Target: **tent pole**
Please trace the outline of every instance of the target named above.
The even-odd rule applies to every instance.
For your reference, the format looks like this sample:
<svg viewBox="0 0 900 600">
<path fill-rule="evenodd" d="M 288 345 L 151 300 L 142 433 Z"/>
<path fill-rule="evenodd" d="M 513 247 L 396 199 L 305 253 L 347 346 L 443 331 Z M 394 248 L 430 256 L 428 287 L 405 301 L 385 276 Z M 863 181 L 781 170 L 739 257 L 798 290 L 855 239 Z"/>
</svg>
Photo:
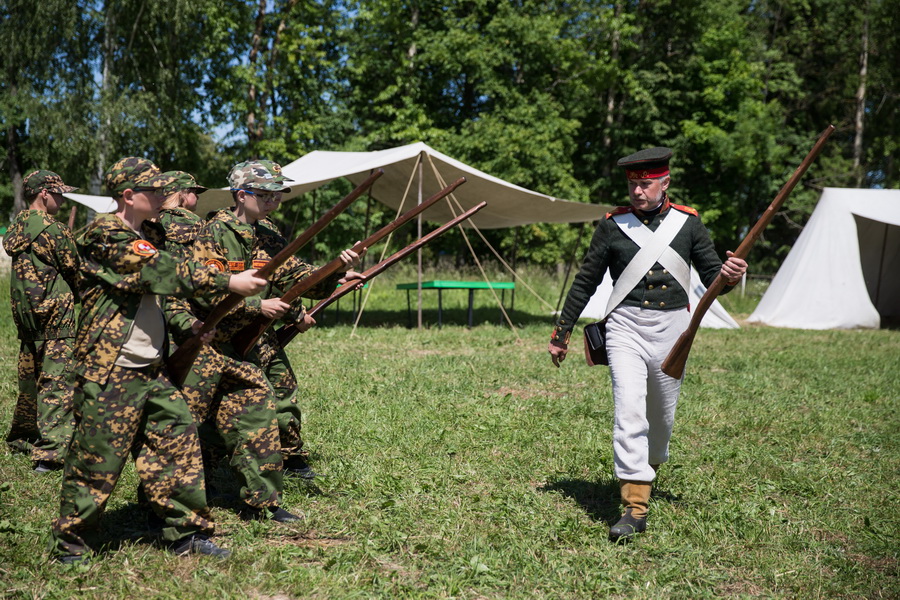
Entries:
<svg viewBox="0 0 900 600">
<path fill-rule="evenodd" d="M 579 232 L 576 241 L 568 255 L 567 266 L 563 283 L 556 307 L 556 312 L 558 313 L 564 297 L 572 267 L 575 257 L 575 253 L 581 245 L 581 242 L 585 228 L 585 221 L 580 224 Z"/>
<path fill-rule="evenodd" d="M 422 249 L 417 250 L 417 327 L 420 331 L 423 327 L 422 316 Z M 418 162 L 418 192 L 417 205 L 421 205 L 422 201 L 423 187 L 423 157 L 420 153 L 420 158 Z M 417 239 L 421 239 L 422 235 L 422 217 L 420 213 L 417 218 Z"/>
</svg>

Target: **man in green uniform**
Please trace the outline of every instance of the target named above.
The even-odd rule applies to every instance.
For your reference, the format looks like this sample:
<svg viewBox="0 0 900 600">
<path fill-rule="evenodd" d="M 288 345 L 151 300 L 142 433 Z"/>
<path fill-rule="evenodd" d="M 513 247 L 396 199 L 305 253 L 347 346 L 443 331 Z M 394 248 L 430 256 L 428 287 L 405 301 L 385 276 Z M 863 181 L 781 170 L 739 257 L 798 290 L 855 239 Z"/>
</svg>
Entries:
<svg viewBox="0 0 900 600">
<path fill-rule="evenodd" d="M 74 421 L 71 373 L 75 331 L 75 295 L 80 263 L 74 239 L 67 226 L 55 220 L 66 193 L 78 189 L 64 184 L 59 174 L 39 169 L 24 178 L 24 191 L 29 207 L 16 215 L 3 242 L 5 251 L 13 258 L 10 294 L 13 317 L 20 341 L 18 368 L 19 392 L 7 443 L 17 449 L 30 452 L 36 473 L 60 469 L 71 438 Z"/>
<path fill-rule="evenodd" d="M 221 455 L 227 456 L 227 462 L 238 480 L 243 507 L 238 511 L 244 518 L 263 519 L 268 513 L 273 520 L 284 523 L 298 521 L 299 517 L 279 506 L 283 489 L 282 460 L 276 416 L 274 392 L 262 370 L 255 364 L 225 356 L 207 344 L 202 348 L 180 388 L 198 427 L 207 477 Z M 191 211 L 196 207 L 197 195 L 207 190 L 189 174 L 181 171 L 165 172 L 161 177 L 169 180 L 162 189 L 166 196 L 159 220 L 165 229 L 167 242 L 173 242 L 179 256 L 193 261 L 193 245 L 204 221 Z M 165 303 L 171 338 L 175 344 L 182 343 L 193 334 L 191 326 L 195 320 L 187 300 L 171 298 Z"/>
<path fill-rule="evenodd" d="M 600 223 L 554 329 L 548 347 L 553 363 L 558 367 L 566 355 L 570 336 L 579 316 L 608 269 L 615 284 L 605 318 L 606 342 L 615 409 L 613 440 L 615 473 L 619 481 L 624 514 L 610 530 L 610 539 L 626 541 L 645 530 L 652 482 L 660 465 L 668 460 L 669 444 L 681 382 L 661 372 L 662 362 L 690 321 L 688 298 L 690 263 L 694 264 L 705 286 L 709 287 L 720 273 L 731 286 L 740 281 L 748 264 L 730 253 L 724 264 L 719 260 L 708 233 L 694 209 L 672 203 L 668 195 L 671 150 L 657 146 L 620 159 L 617 164 L 625 170 L 631 204 L 608 214 Z"/>
<path fill-rule="evenodd" d="M 239 163 L 232 168 L 228 178 L 234 200 L 233 208 L 220 210 L 210 215 L 195 245 L 195 259 L 233 273 L 251 265 L 257 268 L 265 264 L 287 244 L 274 224 L 266 218 L 277 207 L 283 193 L 290 191 L 279 165 L 270 161 L 261 160 Z M 261 338 L 247 359 L 262 367 L 277 394 L 277 413 L 285 475 L 296 474 L 308 478 L 315 475 L 307 465 L 301 434 L 301 413 L 298 400 L 296 379 L 286 355 L 270 329 Z M 274 320 L 282 318 L 299 324 L 303 332 L 315 323 L 300 306 L 292 307 L 279 298 L 298 281 L 315 269 L 293 256 L 276 271 L 263 299 L 249 298 L 222 322 L 213 345 L 226 356 L 240 359 L 231 342 L 232 335 L 261 315 Z M 339 284 L 353 277 L 354 271 L 333 275 L 306 294 L 310 298 L 325 298 Z M 214 304 L 201 297 L 194 302 L 198 316 L 206 315 Z M 345 265 L 358 264 L 359 256 L 351 250 L 344 250 L 340 255 Z"/>
<path fill-rule="evenodd" d="M 103 509 L 116 484 L 129 453 L 133 454 L 142 486 L 153 509 L 164 522 L 162 536 L 177 554 L 198 553 L 227 558 L 229 554 L 207 538 L 214 528 L 206 502 L 202 462 L 196 428 L 183 397 L 172 384 L 165 367 L 166 331 L 157 296 L 189 297 L 230 291 L 244 295 L 257 294 L 267 283 L 250 271 L 228 276 L 215 269 L 176 258 L 160 249 L 166 240 L 160 226 L 155 222 L 161 203 L 159 169 L 148 160 L 131 156 L 115 163 L 106 173 L 105 184 L 118 203 L 116 214 L 100 215 L 77 240 L 82 262 L 81 294 L 83 309 L 79 317 L 75 351 L 76 373 L 75 404 L 79 419 L 65 463 L 59 516 L 52 524 L 51 553 L 62 562 L 79 562 L 90 549 L 80 534 L 97 525 Z"/>
</svg>

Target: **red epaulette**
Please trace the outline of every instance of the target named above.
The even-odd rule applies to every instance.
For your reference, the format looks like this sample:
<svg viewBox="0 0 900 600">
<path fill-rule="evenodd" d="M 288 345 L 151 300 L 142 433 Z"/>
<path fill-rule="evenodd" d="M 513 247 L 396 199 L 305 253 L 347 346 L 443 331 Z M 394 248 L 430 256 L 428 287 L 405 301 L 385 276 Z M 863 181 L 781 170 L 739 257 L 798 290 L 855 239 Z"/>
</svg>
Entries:
<svg viewBox="0 0 900 600">
<path fill-rule="evenodd" d="M 697 210 L 693 208 L 687 206 L 679 205 L 672 203 L 671 207 L 681 211 L 696 216 L 700 216 Z"/>
<path fill-rule="evenodd" d="M 610 212 L 606 213 L 606 220 L 616 215 L 629 213 L 634 211 L 633 207 L 629 206 L 622 206 L 624 207 L 619 207 Z"/>
</svg>

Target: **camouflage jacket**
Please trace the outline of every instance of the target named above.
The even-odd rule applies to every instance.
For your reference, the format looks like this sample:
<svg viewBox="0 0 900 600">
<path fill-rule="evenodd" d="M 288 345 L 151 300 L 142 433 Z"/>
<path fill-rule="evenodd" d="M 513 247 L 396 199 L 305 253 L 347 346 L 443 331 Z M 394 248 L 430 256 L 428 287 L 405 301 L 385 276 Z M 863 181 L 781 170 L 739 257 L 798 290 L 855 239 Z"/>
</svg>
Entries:
<svg viewBox="0 0 900 600">
<path fill-rule="evenodd" d="M 250 268 L 260 269 L 288 243 L 270 220 L 264 219 L 252 225 L 241 222 L 230 209 L 222 209 L 209 215 L 202 228 L 194 247 L 194 259 L 228 273 L 237 273 Z M 316 268 L 292 256 L 269 278 L 270 284 L 261 296 L 247 298 L 218 325 L 215 343 L 220 344 L 231 338 L 233 334 L 261 315 L 260 298 L 279 298 L 298 281 Z M 305 294 L 309 298 L 325 298 L 334 290 L 343 273 L 339 272 Z M 191 303 L 194 312 L 201 321 L 224 296 L 195 298 Z M 285 321 L 293 321 L 301 314 L 302 306 L 298 303 L 286 317 Z M 187 326 L 187 315 L 182 315 L 181 330 Z"/>
<path fill-rule="evenodd" d="M 166 238 L 166 250 L 178 257 L 184 259 L 193 259 L 193 252 L 192 247 L 203 224 L 203 219 L 194 213 L 186 209 L 180 207 L 172 209 L 167 209 L 160 211 L 159 222 L 165 230 Z"/>
<path fill-rule="evenodd" d="M 28 209 L 17 213 L 3 241 L 4 250 L 12 257 L 12 274 L 10 282 L 10 295 L 13 317 L 20 339 L 27 341 L 75 337 L 75 303 L 80 261 L 74 238 L 67 227 L 42 210 Z"/>
<path fill-rule="evenodd" d="M 596 290 L 608 268 L 614 283 L 618 280 L 624 270 L 640 249 L 618 226 L 611 217 L 632 211 L 632 207 L 622 207 L 606 215 L 596 229 L 580 270 L 573 281 L 551 339 L 567 342 L 581 313 Z M 650 230 L 656 231 L 672 210 L 688 213 L 688 220 L 669 245 L 689 264 L 693 263 L 704 285 L 708 287 L 714 281 L 722 266 L 722 261 L 718 258 L 708 232 L 695 209 L 670 203 L 667 198 L 660 212 L 643 217 L 643 222 Z M 688 304 L 688 292 L 680 286 L 672 275 L 657 262 L 620 304 L 654 310 L 669 310 L 684 309 Z M 723 293 L 732 289 L 727 285 Z"/>
<path fill-rule="evenodd" d="M 78 239 L 78 248 L 82 258 L 82 279 L 81 292 L 83 308 L 79 318 L 75 354 L 77 373 L 90 381 L 105 382 L 130 331 L 143 294 L 152 294 L 189 298 L 205 294 L 221 293 L 228 289 L 228 276 L 218 270 L 190 261 L 181 260 L 164 250 L 165 234 L 160 224 L 146 221 L 142 225 L 143 239 L 116 215 L 104 214 L 98 216 Z"/>
</svg>

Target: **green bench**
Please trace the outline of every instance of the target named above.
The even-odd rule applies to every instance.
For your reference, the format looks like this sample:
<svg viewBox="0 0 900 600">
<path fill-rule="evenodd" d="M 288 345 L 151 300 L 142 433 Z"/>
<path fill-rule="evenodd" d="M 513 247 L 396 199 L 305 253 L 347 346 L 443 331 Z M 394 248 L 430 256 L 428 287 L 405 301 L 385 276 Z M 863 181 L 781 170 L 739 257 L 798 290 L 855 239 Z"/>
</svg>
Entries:
<svg viewBox="0 0 900 600">
<path fill-rule="evenodd" d="M 501 303 L 505 301 L 505 289 L 515 290 L 515 282 L 454 281 L 435 280 L 422 282 L 421 286 L 422 290 L 433 289 L 438 291 L 438 327 L 442 326 L 442 292 L 446 289 L 468 289 L 468 326 L 473 327 L 473 315 L 474 291 L 480 289 L 490 289 L 501 290 Z M 402 283 L 396 285 L 397 290 L 406 290 L 407 294 L 408 321 L 411 328 L 412 324 L 412 317 L 410 297 L 410 291 L 418 288 L 418 282 Z"/>
</svg>

